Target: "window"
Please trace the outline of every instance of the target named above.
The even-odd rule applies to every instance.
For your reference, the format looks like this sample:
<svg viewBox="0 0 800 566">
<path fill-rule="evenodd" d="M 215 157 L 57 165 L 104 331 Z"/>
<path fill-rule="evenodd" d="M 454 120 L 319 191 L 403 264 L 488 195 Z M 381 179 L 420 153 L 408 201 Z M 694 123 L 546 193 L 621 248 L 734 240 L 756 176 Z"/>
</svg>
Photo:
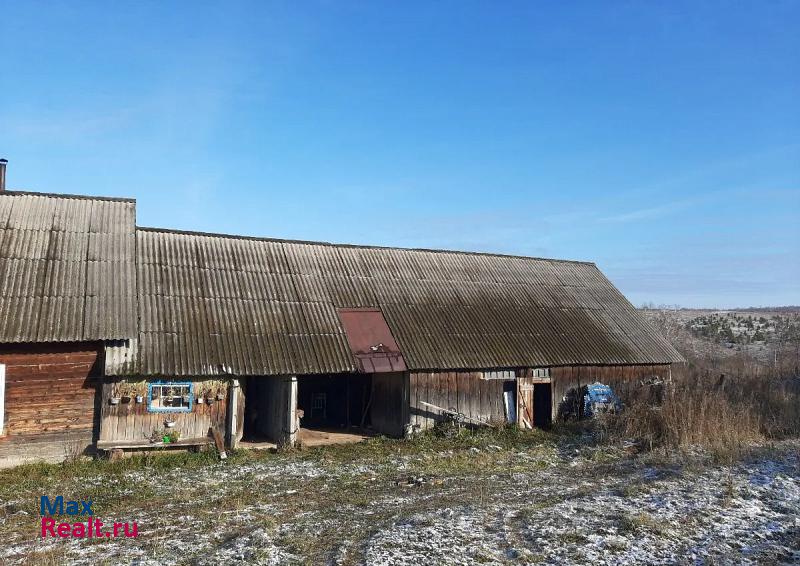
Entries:
<svg viewBox="0 0 800 566">
<path fill-rule="evenodd" d="M 320 417 L 324 419 L 327 418 L 326 403 L 327 405 L 327 394 L 324 392 L 319 392 L 314 394 L 312 404 L 311 418 Z"/>
<path fill-rule="evenodd" d="M 190 382 L 156 382 L 148 384 L 148 411 L 153 412 L 187 412 L 191 411 L 193 402 L 193 384 Z"/>
</svg>

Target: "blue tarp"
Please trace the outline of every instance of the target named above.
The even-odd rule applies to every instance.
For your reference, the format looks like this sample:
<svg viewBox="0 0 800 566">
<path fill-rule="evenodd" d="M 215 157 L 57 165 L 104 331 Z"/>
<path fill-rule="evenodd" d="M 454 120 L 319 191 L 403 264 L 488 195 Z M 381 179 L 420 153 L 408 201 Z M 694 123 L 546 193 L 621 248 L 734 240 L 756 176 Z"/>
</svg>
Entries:
<svg viewBox="0 0 800 566">
<path fill-rule="evenodd" d="M 622 404 L 620 400 L 609 386 L 601 383 L 594 383 L 586 386 L 586 393 L 584 396 L 584 417 L 591 417 L 596 414 L 604 412 L 615 412 L 621 409 Z"/>
</svg>

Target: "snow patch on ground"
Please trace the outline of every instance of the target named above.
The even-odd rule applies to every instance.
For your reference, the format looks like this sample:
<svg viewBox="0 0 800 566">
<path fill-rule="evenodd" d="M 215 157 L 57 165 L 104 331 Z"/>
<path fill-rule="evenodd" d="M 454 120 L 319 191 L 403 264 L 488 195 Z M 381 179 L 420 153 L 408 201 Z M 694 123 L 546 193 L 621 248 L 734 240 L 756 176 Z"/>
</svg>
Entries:
<svg viewBox="0 0 800 566">
<path fill-rule="evenodd" d="M 119 477 L 81 477 L 81 484 L 88 493 L 95 486 L 122 496 L 130 487 L 160 489 L 166 484 L 193 494 L 189 501 L 178 498 L 153 507 L 140 505 L 108 520 L 139 522 L 139 539 L 41 541 L 33 532 L 27 540 L 7 540 L 0 550 L 2 564 L 24 563 L 55 549 L 60 562 L 79 564 L 92 560 L 145 565 L 188 563 L 209 564 L 237 563 L 280 564 L 347 561 L 371 565 L 452 564 L 484 564 L 589 562 L 599 564 L 748 563 L 800 563 L 800 442 L 792 441 L 767 456 L 733 466 L 715 466 L 684 469 L 680 461 L 659 464 L 625 456 L 621 450 L 594 446 L 535 446 L 529 450 L 512 452 L 492 447 L 467 454 L 501 459 L 503 466 L 488 474 L 479 469 L 447 473 L 445 463 L 465 452 L 426 453 L 376 462 L 362 460 L 335 465 L 309 459 L 277 459 L 231 465 L 224 463 L 177 471 L 138 470 Z M 325 557 L 300 555 L 304 544 L 323 534 L 335 547 Z M 24 502 L 4 502 L 5 521 L 23 512 Z"/>
</svg>

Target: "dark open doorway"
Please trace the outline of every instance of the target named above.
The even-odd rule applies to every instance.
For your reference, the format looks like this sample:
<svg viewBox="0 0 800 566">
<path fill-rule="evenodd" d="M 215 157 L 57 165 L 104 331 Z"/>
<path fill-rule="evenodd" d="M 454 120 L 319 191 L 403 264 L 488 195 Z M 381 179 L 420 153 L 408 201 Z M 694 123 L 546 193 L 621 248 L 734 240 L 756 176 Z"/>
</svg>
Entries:
<svg viewBox="0 0 800 566">
<path fill-rule="evenodd" d="M 292 399 L 291 393 L 292 389 L 291 381 L 285 377 L 275 376 L 257 376 L 244 378 L 243 382 L 244 404 L 243 441 L 254 443 L 282 443 L 287 436 L 292 434 L 293 427 L 289 426 L 289 406 Z"/>
<path fill-rule="evenodd" d="M 297 405 L 302 414 L 299 425 L 303 428 L 332 429 L 367 428 L 371 425 L 370 410 L 371 376 L 364 374 L 334 374 L 336 375 L 304 376 L 298 378 L 298 390 Z"/>
<path fill-rule="evenodd" d="M 272 441 L 273 440 L 268 433 L 267 410 L 267 397 L 269 393 L 269 385 L 264 378 L 252 377 L 244 378 L 243 391 L 245 400 L 244 404 L 243 441 L 252 442 Z"/>
<path fill-rule="evenodd" d="M 547 428 L 551 425 L 552 409 L 552 392 L 551 383 L 536 383 L 534 387 L 533 399 L 534 407 L 534 426 L 542 428 Z"/>
</svg>

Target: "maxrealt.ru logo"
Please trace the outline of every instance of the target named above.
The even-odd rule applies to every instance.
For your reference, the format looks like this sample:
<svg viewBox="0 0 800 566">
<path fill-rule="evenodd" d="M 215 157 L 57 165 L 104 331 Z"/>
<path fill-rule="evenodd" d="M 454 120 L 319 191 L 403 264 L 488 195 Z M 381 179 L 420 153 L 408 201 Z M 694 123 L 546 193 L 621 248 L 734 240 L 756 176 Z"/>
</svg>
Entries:
<svg viewBox="0 0 800 566">
<path fill-rule="evenodd" d="M 57 496 L 52 500 L 47 496 L 42 495 L 40 501 L 41 529 L 41 537 L 80 538 L 107 537 L 138 537 L 138 526 L 136 522 L 113 522 L 111 530 L 103 530 L 104 523 L 94 517 L 91 500 L 65 500 L 63 496 Z M 54 516 L 67 517 L 74 519 L 81 518 L 77 522 L 71 521 L 57 522 Z"/>
</svg>

